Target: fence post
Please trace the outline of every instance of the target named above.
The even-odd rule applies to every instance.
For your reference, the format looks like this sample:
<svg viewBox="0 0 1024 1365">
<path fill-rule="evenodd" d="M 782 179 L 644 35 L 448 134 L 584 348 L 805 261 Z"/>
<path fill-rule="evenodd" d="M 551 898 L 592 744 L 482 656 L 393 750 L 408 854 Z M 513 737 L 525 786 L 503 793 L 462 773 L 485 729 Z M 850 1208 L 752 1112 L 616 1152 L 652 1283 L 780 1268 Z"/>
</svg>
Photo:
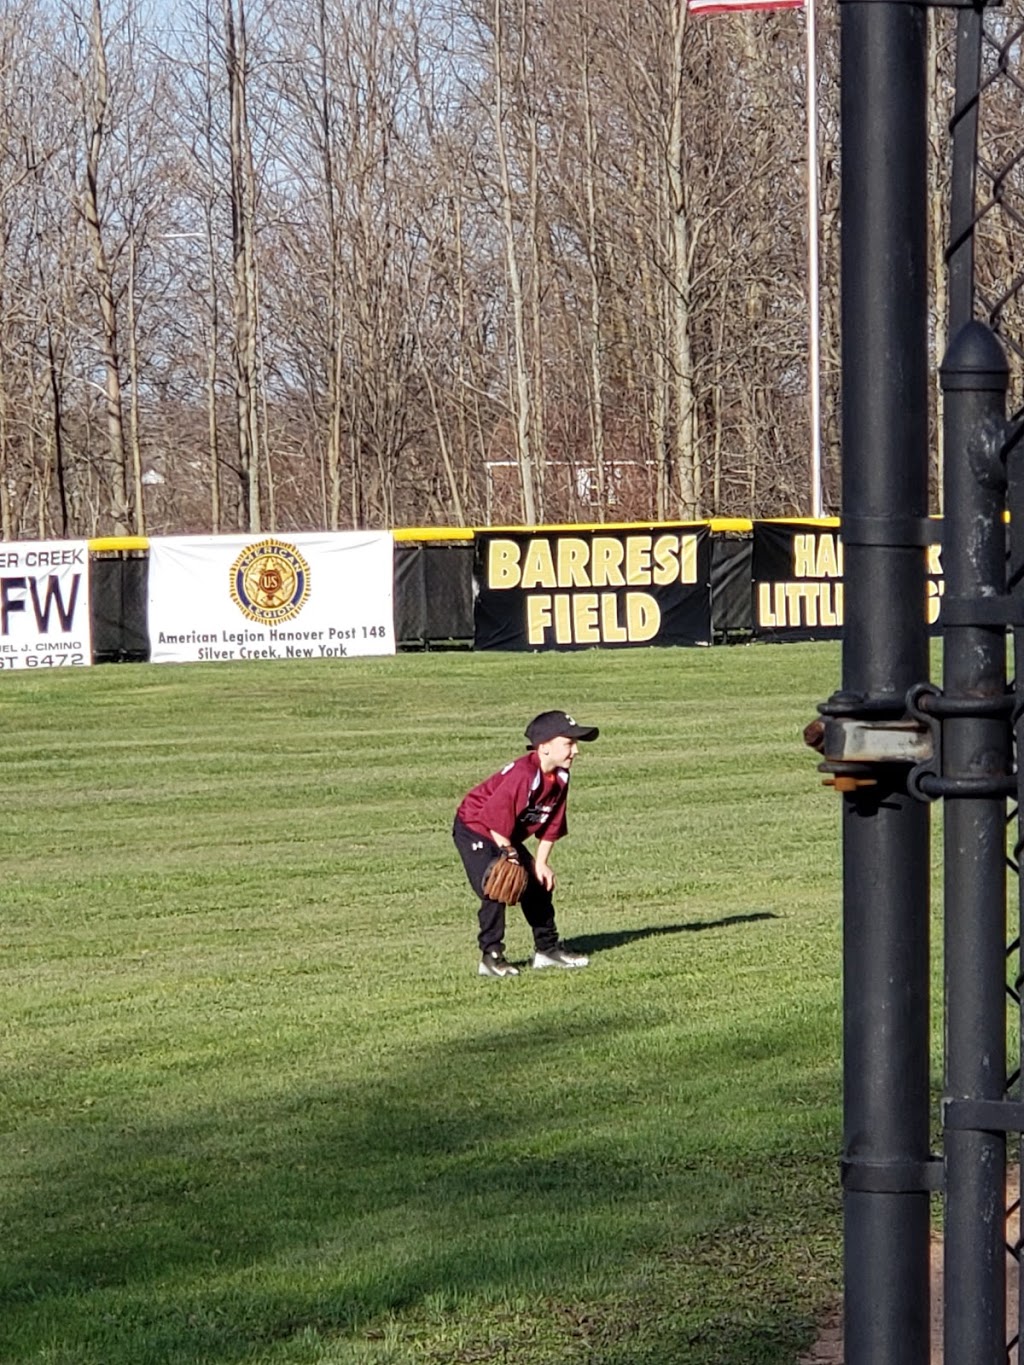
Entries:
<svg viewBox="0 0 1024 1365">
<path fill-rule="evenodd" d="M 945 582 L 943 695 L 932 703 L 942 718 L 942 794 L 944 798 L 944 897 L 946 1054 L 943 1108 L 945 1118 L 944 1349 L 949 1365 L 995 1365 L 1006 1360 L 1005 1251 L 1005 1132 L 989 1130 L 970 1107 L 977 1101 L 1003 1101 L 1006 1084 L 1006 790 L 1012 766 L 1006 674 L 1006 615 L 987 610 L 1003 606 L 1006 583 L 1005 472 L 1000 456 L 1004 433 L 1008 367 L 1001 345 L 989 327 L 975 320 L 960 329 L 951 342 L 940 372 L 944 397 L 946 513 L 943 558 Z"/>
<path fill-rule="evenodd" d="M 926 10 L 918 4 L 849 0 L 841 5 L 843 536 L 846 572 L 842 692 L 825 707 L 867 717 L 902 716 L 908 690 L 928 676 L 928 640 L 925 614 L 927 521 Z M 929 1288 L 929 818 L 927 805 L 910 797 L 902 780 L 880 775 L 876 786 L 855 786 L 843 795 L 844 1006 L 844 1151 L 845 1365 L 926 1365 L 930 1357 Z"/>
</svg>

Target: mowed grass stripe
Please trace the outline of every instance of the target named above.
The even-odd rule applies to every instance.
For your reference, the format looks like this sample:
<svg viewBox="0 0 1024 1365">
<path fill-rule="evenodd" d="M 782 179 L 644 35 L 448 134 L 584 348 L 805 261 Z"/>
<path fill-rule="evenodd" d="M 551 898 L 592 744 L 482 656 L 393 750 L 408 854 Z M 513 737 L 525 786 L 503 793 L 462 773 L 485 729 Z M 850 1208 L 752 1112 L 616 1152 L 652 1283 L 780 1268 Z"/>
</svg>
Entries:
<svg viewBox="0 0 1024 1365">
<path fill-rule="evenodd" d="M 0 1138 L 3 1167 L 0 1360 L 109 1365 L 175 1362 L 585 1362 L 601 1365 L 793 1361 L 838 1282 L 839 1012 L 839 805 L 822 788 L 799 731 L 839 677 L 835 645 L 512 656 L 453 653 L 331 662 L 103 668 L 44 678 L 12 673 L 0 686 L 6 752 Z M 462 791 L 521 751 L 525 720 L 557 705 L 603 728 L 575 769 L 568 841 L 555 852 L 561 930 L 593 955 L 590 969 L 492 982 L 476 978 L 474 903 L 449 840 L 452 814 Z M 508 954 L 526 960 L 529 933 L 513 913 Z"/>
</svg>

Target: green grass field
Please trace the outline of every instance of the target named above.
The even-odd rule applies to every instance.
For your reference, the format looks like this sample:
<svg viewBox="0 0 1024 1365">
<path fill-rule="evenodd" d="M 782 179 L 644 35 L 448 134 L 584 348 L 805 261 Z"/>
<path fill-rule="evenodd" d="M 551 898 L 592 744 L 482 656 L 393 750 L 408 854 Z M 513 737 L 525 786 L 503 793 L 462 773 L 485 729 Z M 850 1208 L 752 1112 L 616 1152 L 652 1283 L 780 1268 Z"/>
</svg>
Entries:
<svg viewBox="0 0 1024 1365">
<path fill-rule="evenodd" d="M 106 667 L 1 680 L 4 784 L 0 1082 L 0 1361 L 72 1365 L 468 1362 L 791 1365 L 838 1288 L 840 1269 L 840 799 L 824 788 L 800 729 L 839 682 L 839 646 L 795 645 L 514 656 L 454 652 L 328 663 Z M 555 851 L 561 933 L 593 954 L 589 969 L 484 981 L 476 975 L 475 904 L 450 839 L 451 816 L 463 791 L 521 751 L 525 720 L 556 705 L 603 729 L 574 767 L 569 839 Z M 512 960 L 527 959 L 529 932 L 514 910 L 506 943 Z"/>
</svg>

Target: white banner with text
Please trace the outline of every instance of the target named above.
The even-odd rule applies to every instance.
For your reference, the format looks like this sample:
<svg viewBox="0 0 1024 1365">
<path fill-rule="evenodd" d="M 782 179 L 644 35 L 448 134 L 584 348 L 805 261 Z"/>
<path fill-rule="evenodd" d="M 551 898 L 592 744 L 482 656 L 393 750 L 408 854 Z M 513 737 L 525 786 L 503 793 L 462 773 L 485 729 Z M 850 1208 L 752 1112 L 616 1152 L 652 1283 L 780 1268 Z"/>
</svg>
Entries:
<svg viewBox="0 0 1024 1365">
<path fill-rule="evenodd" d="M 394 561 L 393 539 L 388 532 L 340 532 L 268 536 L 215 536 L 153 538 L 149 551 L 148 623 L 152 662 L 186 662 L 363 656 L 395 653 L 393 595 Z"/>
<path fill-rule="evenodd" d="M 35 542 L 0 543 L 0 670 L 84 666 L 92 663 L 88 542 Z"/>
</svg>

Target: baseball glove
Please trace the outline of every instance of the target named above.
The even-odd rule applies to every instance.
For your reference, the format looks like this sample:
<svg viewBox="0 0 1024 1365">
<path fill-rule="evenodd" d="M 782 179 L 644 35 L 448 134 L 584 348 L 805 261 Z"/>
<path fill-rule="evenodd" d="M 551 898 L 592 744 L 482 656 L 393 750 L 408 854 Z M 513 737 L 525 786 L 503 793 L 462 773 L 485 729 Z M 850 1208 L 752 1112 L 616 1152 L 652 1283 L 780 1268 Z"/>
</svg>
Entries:
<svg viewBox="0 0 1024 1365">
<path fill-rule="evenodd" d="M 513 851 L 503 849 L 497 858 L 490 864 L 482 884 L 484 893 L 487 898 L 509 905 L 517 904 L 528 882 L 528 874 Z"/>
</svg>

